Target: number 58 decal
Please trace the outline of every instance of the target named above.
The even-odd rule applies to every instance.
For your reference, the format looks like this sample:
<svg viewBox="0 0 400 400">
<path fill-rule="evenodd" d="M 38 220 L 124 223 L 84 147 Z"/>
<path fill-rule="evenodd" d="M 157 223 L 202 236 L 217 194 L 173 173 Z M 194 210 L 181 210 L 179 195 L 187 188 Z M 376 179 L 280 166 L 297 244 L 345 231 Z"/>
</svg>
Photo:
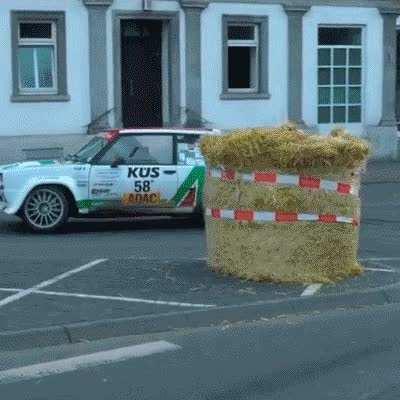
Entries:
<svg viewBox="0 0 400 400">
<path fill-rule="evenodd" d="M 137 192 L 149 192 L 151 189 L 151 185 L 150 187 L 151 182 L 148 180 L 144 180 L 142 181 L 135 181 L 134 184 L 134 191 Z"/>
</svg>

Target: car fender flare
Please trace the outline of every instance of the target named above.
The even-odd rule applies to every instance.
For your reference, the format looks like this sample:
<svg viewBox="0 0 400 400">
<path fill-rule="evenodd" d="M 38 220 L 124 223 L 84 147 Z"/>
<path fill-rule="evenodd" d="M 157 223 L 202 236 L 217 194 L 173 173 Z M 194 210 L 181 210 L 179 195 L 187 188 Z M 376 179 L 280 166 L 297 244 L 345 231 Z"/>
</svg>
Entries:
<svg viewBox="0 0 400 400">
<path fill-rule="evenodd" d="M 60 186 L 65 188 L 69 190 L 76 201 L 79 199 L 79 192 L 75 181 L 71 177 L 61 176 L 63 177 L 47 178 L 33 177 L 29 179 L 17 197 L 12 207 L 8 208 L 8 213 L 13 214 L 17 213 L 20 209 L 29 193 L 35 188 L 39 186 L 47 185 L 51 185 Z"/>
</svg>

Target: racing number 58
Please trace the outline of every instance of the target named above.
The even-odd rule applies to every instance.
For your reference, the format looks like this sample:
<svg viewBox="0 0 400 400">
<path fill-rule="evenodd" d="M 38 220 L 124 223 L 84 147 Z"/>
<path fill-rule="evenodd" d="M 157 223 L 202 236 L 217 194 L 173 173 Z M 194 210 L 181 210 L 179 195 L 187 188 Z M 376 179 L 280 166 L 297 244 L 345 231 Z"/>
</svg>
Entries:
<svg viewBox="0 0 400 400">
<path fill-rule="evenodd" d="M 135 193 L 136 192 L 149 192 L 150 190 L 150 182 L 149 180 L 145 180 L 143 181 L 135 181 L 134 186 Z"/>
</svg>

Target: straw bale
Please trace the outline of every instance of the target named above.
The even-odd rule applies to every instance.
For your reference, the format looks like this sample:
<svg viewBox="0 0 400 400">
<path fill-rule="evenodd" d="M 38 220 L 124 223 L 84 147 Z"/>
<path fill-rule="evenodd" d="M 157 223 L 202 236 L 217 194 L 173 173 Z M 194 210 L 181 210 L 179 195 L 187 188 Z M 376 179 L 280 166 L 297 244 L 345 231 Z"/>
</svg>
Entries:
<svg viewBox="0 0 400 400">
<path fill-rule="evenodd" d="M 222 273 L 259 281 L 290 282 L 335 282 L 361 273 L 362 268 L 357 261 L 358 228 L 351 224 L 341 223 L 298 222 L 280 223 L 274 222 L 250 223 L 216 219 L 206 217 L 207 242 L 210 267 Z M 205 137 L 200 146 L 209 166 L 236 170 L 240 172 L 273 171 L 285 174 L 308 175 L 330 180 L 350 183 L 358 189 L 361 169 L 365 167 L 366 160 L 370 152 L 368 144 L 340 129 L 335 130 L 327 137 L 306 134 L 290 124 L 277 128 L 254 128 L 236 131 L 224 136 Z M 207 178 L 204 205 L 209 208 L 234 209 L 249 209 L 257 211 L 273 211 L 335 215 L 360 218 L 360 201 L 357 195 L 344 195 L 334 192 L 279 185 L 264 185 L 252 182 L 244 182 L 238 179 L 233 182 L 222 181 L 217 178 Z"/>
<path fill-rule="evenodd" d="M 223 274 L 227 274 L 248 280 L 263 281 L 303 283 L 325 283 L 336 282 L 348 277 L 355 276 L 361 273 L 362 269 L 357 259 L 358 230 L 348 224 L 321 224 L 309 222 L 285 223 L 250 223 L 221 220 L 217 220 L 207 217 L 206 222 L 208 252 L 209 256 L 208 261 L 211 268 Z"/>
<path fill-rule="evenodd" d="M 221 136 L 205 136 L 200 144 L 202 152 L 210 166 L 221 166 L 242 170 L 262 170 L 279 169 L 287 172 L 328 176 L 335 175 L 345 177 L 349 177 L 353 171 L 362 167 L 371 150 L 366 141 L 352 136 L 343 130 L 334 130 L 328 137 L 306 134 L 292 125 L 285 125 L 278 128 L 252 128 L 233 131 L 229 134 Z"/>
<path fill-rule="evenodd" d="M 205 202 L 207 206 L 211 208 L 232 209 L 248 209 L 258 211 L 274 211 L 304 213 L 327 214 L 338 215 L 348 217 L 358 216 L 360 205 L 360 201 L 357 196 L 340 194 L 321 190 L 305 189 L 298 187 L 290 187 L 272 186 L 248 183 L 237 181 L 235 183 L 222 181 L 217 178 L 208 178 L 205 193 Z"/>
</svg>

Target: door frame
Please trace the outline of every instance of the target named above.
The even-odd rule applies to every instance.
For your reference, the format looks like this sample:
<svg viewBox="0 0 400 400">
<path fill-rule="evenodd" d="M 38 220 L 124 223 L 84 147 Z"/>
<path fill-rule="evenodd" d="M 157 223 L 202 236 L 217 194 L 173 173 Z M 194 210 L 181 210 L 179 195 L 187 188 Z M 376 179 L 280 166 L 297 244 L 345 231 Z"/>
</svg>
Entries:
<svg viewBox="0 0 400 400">
<path fill-rule="evenodd" d="M 167 59 L 168 61 L 167 72 L 161 75 L 168 77 L 168 82 L 162 84 L 163 88 L 168 87 L 167 97 L 163 95 L 162 108 L 163 122 L 164 126 L 170 126 L 179 125 L 180 121 L 180 40 L 179 17 L 179 11 L 174 12 L 140 11 L 129 11 L 113 10 L 113 51 L 114 73 L 114 106 L 115 126 L 122 127 L 122 97 L 121 74 L 121 20 L 126 19 L 139 19 L 160 20 L 164 22 L 162 32 L 167 32 L 168 37 L 167 41 L 168 53 Z M 167 25 L 167 29 L 163 28 Z M 162 43 L 164 41 L 162 36 Z"/>
<path fill-rule="evenodd" d="M 400 73 L 399 75 L 400 67 L 400 51 L 398 51 L 400 48 L 400 25 L 396 25 L 396 40 L 397 38 L 396 51 L 396 99 L 395 112 L 396 124 L 399 130 L 400 124 Z"/>
</svg>

